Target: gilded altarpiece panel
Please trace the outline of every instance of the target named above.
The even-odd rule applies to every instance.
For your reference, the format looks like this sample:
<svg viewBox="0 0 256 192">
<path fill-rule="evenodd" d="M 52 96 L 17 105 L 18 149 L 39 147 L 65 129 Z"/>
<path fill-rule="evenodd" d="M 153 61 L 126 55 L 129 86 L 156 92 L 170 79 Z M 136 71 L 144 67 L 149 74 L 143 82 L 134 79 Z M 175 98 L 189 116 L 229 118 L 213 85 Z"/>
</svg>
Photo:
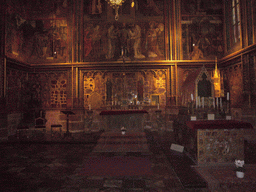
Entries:
<svg viewBox="0 0 256 192">
<path fill-rule="evenodd" d="M 153 96 L 157 95 L 159 98 L 159 105 L 166 105 L 167 75 L 167 70 L 165 69 L 158 70 L 143 70 L 135 72 L 131 72 L 107 71 L 103 72 L 93 71 L 83 72 L 83 89 L 84 107 L 99 108 L 107 106 L 112 106 L 147 105 L 154 105 L 158 104 L 151 101 Z"/>
</svg>

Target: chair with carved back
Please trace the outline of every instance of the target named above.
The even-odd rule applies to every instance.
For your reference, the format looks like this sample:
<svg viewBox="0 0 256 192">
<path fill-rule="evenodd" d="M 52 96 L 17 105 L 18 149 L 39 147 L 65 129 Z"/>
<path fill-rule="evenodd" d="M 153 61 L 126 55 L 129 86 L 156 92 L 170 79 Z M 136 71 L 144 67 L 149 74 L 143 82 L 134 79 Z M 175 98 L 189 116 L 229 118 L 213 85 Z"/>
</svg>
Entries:
<svg viewBox="0 0 256 192">
<path fill-rule="evenodd" d="M 38 137 L 45 136 L 46 132 L 46 119 L 41 117 L 39 117 L 35 119 L 35 125 L 33 129 L 32 127 L 32 133 L 33 137 Z"/>
</svg>

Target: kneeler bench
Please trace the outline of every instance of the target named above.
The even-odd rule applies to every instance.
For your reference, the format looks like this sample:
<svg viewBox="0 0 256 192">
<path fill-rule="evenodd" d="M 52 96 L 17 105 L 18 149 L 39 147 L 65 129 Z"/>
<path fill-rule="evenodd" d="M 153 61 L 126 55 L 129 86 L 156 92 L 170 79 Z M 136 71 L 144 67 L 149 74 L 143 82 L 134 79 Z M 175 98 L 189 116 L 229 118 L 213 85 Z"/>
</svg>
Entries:
<svg viewBox="0 0 256 192">
<path fill-rule="evenodd" d="M 244 137 L 246 133 L 249 129 L 253 129 L 253 127 L 250 123 L 241 121 L 229 120 L 203 120 L 201 121 L 186 121 L 186 132 L 183 136 L 184 145 L 193 159 L 197 161 L 198 164 L 213 163 L 234 163 L 234 160 L 237 159 L 244 160 Z"/>
</svg>

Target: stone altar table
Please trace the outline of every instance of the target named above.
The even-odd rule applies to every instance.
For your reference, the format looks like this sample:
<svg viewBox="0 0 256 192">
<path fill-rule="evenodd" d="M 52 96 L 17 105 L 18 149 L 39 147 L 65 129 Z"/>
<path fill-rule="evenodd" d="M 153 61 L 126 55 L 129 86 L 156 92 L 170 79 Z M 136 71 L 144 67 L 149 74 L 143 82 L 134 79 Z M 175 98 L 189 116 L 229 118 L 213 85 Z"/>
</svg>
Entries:
<svg viewBox="0 0 256 192">
<path fill-rule="evenodd" d="M 105 130 L 106 131 L 116 132 L 120 132 L 122 126 L 126 128 L 128 132 L 133 131 L 143 131 L 145 117 L 143 115 L 149 113 L 145 110 L 104 110 L 106 111 L 101 111 L 100 115 L 102 116 L 103 120 L 103 127 Z"/>
<path fill-rule="evenodd" d="M 244 160 L 244 136 L 247 130 L 254 127 L 249 123 L 241 121 L 229 120 L 203 120 L 201 121 L 186 121 L 186 130 L 182 134 L 183 139 L 183 143 L 191 156 L 196 160 L 198 164 L 209 163 L 234 163 L 234 160 L 237 159 Z"/>
</svg>

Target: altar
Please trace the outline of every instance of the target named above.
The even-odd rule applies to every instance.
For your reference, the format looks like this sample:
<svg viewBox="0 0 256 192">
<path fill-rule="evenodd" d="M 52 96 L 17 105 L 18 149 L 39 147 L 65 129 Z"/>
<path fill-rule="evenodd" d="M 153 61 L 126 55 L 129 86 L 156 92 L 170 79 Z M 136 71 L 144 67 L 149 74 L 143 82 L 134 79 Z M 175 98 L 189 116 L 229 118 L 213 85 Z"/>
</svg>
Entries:
<svg viewBox="0 0 256 192">
<path fill-rule="evenodd" d="M 185 128 L 182 132 L 182 145 L 184 145 L 189 154 L 198 164 L 213 163 L 234 163 L 234 160 L 237 159 L 244 160 L 244 137 L 248 129 L 253 129 L 253 127 L 250 123 L 241 121 L 229 120 L 203 120 L 199 121 L 187 121 Z"/>
<path fill-rule="evenodd" d="M 127 130 L 127 132 L 134 131 L 139 131 L 137 132 L 143 131 L 145 117 L 144 115 L 148 113 L 146 110 L 103 110 L 105 111 L 101 111 L 100 115 L 102 116 L 103 127 L 105 131 L 120 132 L 122 127 L 125 127 Z"/>
</svg>

